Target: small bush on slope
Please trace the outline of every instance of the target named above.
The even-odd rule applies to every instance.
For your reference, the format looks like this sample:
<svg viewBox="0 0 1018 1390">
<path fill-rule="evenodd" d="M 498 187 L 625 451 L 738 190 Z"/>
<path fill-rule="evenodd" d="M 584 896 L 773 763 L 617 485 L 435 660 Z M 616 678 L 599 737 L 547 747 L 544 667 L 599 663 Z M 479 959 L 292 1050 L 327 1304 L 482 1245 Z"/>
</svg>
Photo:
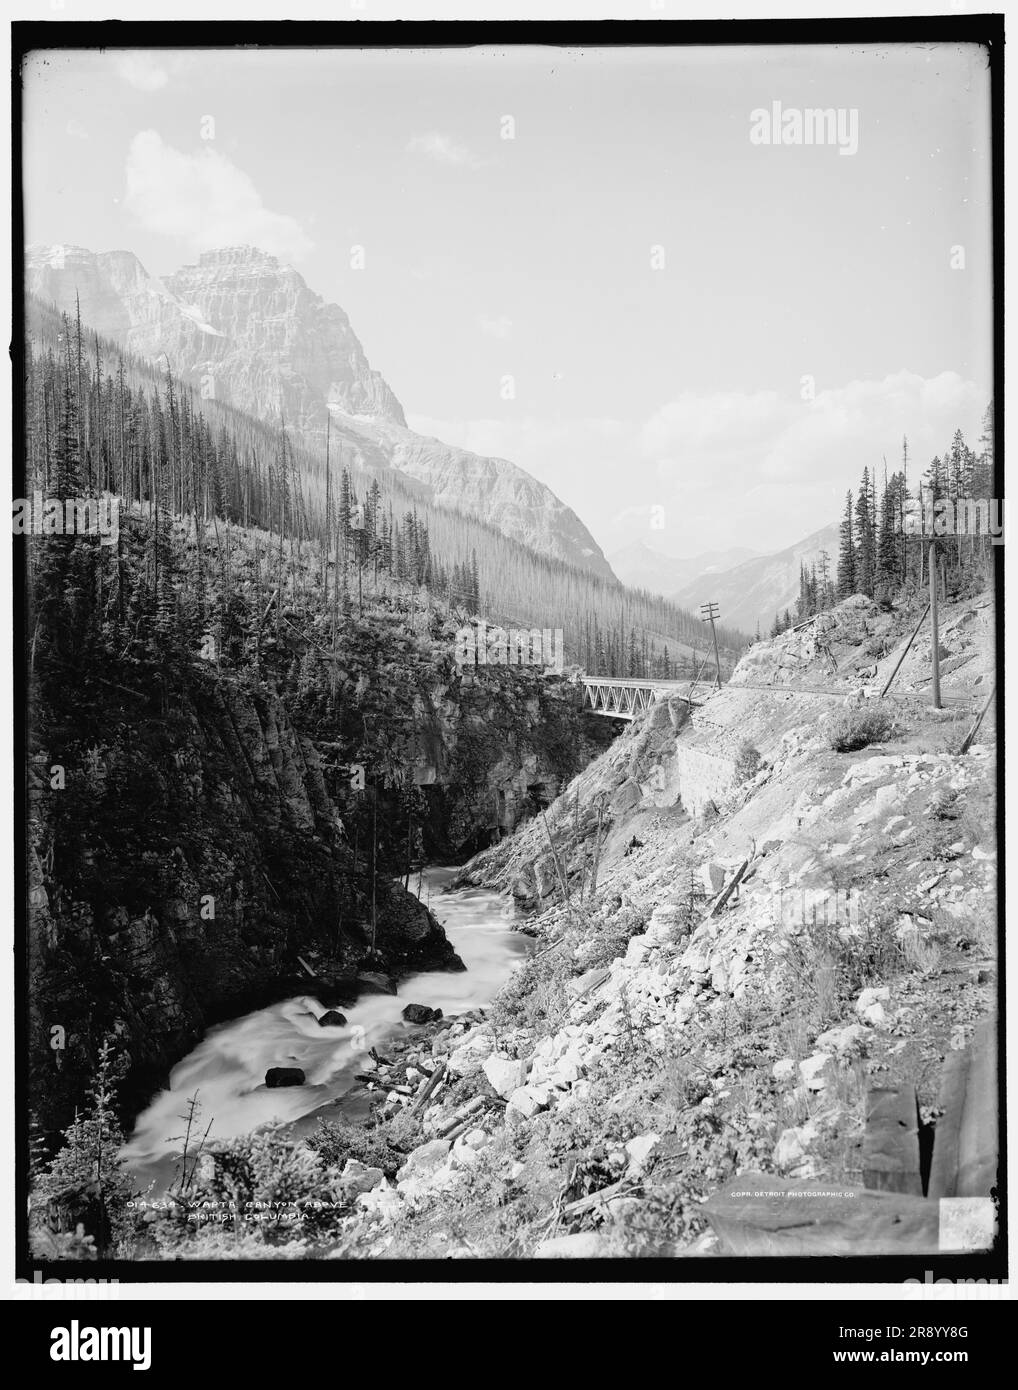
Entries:
<svg viewBox="0 0 1018 1390">
<path fill-rule="evenodd" d="M 832 725 L 830 733 L 830 746 L 834 751 L 843 752 L 854 751 L 890 737 L 894 728 L 894 720 L 888 712 L 878 707 L 873 708 L 861 707 L 844 712 Z"/>
</svg>

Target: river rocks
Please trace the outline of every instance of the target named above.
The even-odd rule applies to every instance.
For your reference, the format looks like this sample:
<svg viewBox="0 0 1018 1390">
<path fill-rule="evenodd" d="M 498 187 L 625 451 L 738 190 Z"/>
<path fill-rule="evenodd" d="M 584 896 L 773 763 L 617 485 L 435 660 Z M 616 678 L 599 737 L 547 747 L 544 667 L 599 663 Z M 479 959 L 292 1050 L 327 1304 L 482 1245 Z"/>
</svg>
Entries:
<svg viewBox="0 0 1018 1390">
<path fill-rule="evenodd" d="M 417 1025 L 440 1021 L 443 1016 L 443 1011 L 419 1004 L 411 1003 L 404 1007 L 402 1011 L 402 1017 L 406 1022 Z"/>
<path fill-rule="evenodd" d="M 833 1058 L 829 1053 L 817 1053 L 799 1064 L 799 1070 L 803 1083 L 807 1090 L 817 1092 L 826 1088 L 830 1077 Z"/>
<path fill-rule="evenodd" d="M 530 1119 L 542 1110 L 547 1108 L 549 1101 L 549 1090 L 548 1086 L 532 1085 L 525 1085 L 514 1090 L 508 1099 L 507 1117 Z"/>
<path fill-rule="evenodd" d="M 784 1058 L 775 1063 L 772 1069 L 772 1075 L 776 1080 L 784 1082 L 793 1079 L 796 1074 L 797 1068 L 796 1062 L 791 1058 Z"/>
<path fill-rule="evenodd" d="M 318 1023 L 320 1027 L 345 1026 L 347 1021 L 346 1016 L 336 1010 L 330 1009 L 323 1013 L 318 1019 Z"/>
<path fill-rule="evenodd" d="M 773 1162 L 779 1170 L 799 1175 L 810 1146 L 817 1138 L 817 1130 L 811 1121 L 802 1126 L 787 1128 L 781 1134 L 773 1152 Z"/>
<path fill-rule="evenodd" d="M 356 1002 L 358 991 L 353 974 L 339 977 L 318 976 L 307 984 L 307 992 L 327 1010 L 350 1007 Z M 299 975 L 296 980 L 301 983 Z"/>
<path fill-rule="evenodd" d="M 483 1129 L 477 1128 L 459 1136 L 454 1142 L 450 1153 L 455 1166 L 461 1168 L 470 1168 L 476 1164 L 482 1150 L 490 1141 L 489 1135 Z"/>
<path fill-rule="evenodd" d="M 494 1049 L 494 1040 L 486 1029 L 480 1028 L 464 1036 L 457 1047 L 448 1053 L 447 1066 L 450 1073 L 457 1076 L 467 1076 L 479 1071 Z"/>
<path fill-rule="evenodd" d="M 647 1167 L 654 1149 L 658 1146 L 661 1140 L 661 1136 L 654 1132 L 634 1138 L 626 1143 L 625 1149 L 629 1157 L 628 1171 L 632 1174 L 641 1172 Z"/>
<path fill-rule="evenodd" d="M 435 1192 L 447 1189 L 457 1181 L 457 1170 L 451 1155 L 452 1144 L 448 1139 L 435 1138 L 420 1146 L 411 1153 L 407 1161 L 397 1172 L 397 1192 L 413 1206 Z"/>
<path fill-rule="evenodd" d="M 864 1049 L 866 1029 L 860 1024 L 851 1024 L 843 1027 L 830 1029 L 819 1035 L 816 1041 L 816 1046 L 824 1052 L 833 1052 L 839 1057 L 846 1057 L 861 1054 Z"/>
<path fill-rule="evenodd" d="M 397 1173 L 397 1183 L 413 1179 L 418 1180 L 435 1172 L 442 1166 L 451 1148 L 450 1140 L 442 1139 L 433 1139 L 413 1150 Z"/>
<path fill-rule="evenodd" d="M 397 991 L 396 982 L 389 976 L 375 971 L 364 971 L 358 973 L 355 979 L 355 986 L 360 995 L 395 995 Z"/>
<path fill-rule="evenodd" d="M 484 1061 L 483 1070 L 492 1086 L 499 1096 L 507 1099 L 515 1090 L 523 1085 L 526 1077 L 526 1064 L 523 1060 L 512 1059 L 502 1054 L 493 1054 Z"/>
<path fill-rule="evenodd" d="M 356 1206 L 367 1215 L 377 1217 L 389 1222 L 393 1220 L 402 1213 L 403 1205 L 399 1194 L 383 1176 L 381 1183 L 369 1191 L 359 1194 L 356 1199 Z"/>
<path fill-rule="evenodd" d="M 579 1046 L 570 1047 L 560 1058 L 542 1069 L 542 1074 L 531 1075 L 530 1082 L 535 1085 L 543 1084 L 559 1090 L 568 1089 L 578 1081 L 583 1072 L 585 1064 L 583 1052 Z"/>
<path fill-rule="evenodd" d="M 270 1088 L 297 1086 L 303 1086 L 305 1082 L 305 1074 L 302 1069 L 294 1067 L 275 1067 L 267 1070 L 265 1077 L 265 1085 Z"/>
<path fill-rule="evenodd" d="M 887 1012 L 884 1007 L 884 1003 L 890 998 L 890 990 L 888 986 L 866 988 L 860 994 L 855 1006 L 856 1012 L 867 1022 L 876 1027 L 886 1026 L 889 1022 Z"/>
<path fill-rule="evenodd" d="M 372 1191 L 383 1181 L 384 1175 L 382 1169 L 375 1167 L 370 1167 L 353 1158 L 347 1160 L 341 1175 L 341 1180 L 344 1191 L 348 1196 L 354 1196 Z"/>
</svg>

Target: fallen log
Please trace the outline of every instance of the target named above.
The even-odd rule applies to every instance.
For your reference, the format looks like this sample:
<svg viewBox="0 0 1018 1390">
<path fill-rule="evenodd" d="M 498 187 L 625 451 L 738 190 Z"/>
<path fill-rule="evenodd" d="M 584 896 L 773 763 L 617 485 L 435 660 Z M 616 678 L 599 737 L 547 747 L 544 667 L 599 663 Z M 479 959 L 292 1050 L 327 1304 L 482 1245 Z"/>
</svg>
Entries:
<svg viewBox="0 0 1018 1390">
<path fill-rule="evenodd" d="M 435 1090 L 446 1070 L 447 1063 L 444 1058 L 436 1067 L 430 1076 L 423 1081 L 410 1108 L 409 1114 L 417 1114 L 423 1107 L 425 1103 Z"/>
<path fill-rule="evenodd" d="M 741 864 L 730 881 L 715 898 L 703 921 L 710 920 L 714 915 L 727 901 L 744 876 L 751 860 L 746 859 Z"/>
<path fill-rule="evenodd" d="M 450 1132 L 464 1121 L 479 1113 L 487 1107 L 487 1099 L 483 1096 L 476 1096 L 455 1111 L 436 1131 L 435 1137 L 440 1138 L 449 1137 Z"/>
</svg>

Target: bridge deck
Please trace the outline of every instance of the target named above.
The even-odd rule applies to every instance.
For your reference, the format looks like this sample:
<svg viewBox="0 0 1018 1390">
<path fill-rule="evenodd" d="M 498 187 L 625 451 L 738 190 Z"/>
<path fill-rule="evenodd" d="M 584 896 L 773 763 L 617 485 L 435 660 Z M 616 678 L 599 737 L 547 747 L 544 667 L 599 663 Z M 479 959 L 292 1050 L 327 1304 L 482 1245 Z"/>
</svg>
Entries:
<svg viewBox="0 0 1018 1390">
<path fill-rule="evenodd" d="M 608 717 L 632 720 L 658 700 L 676 694 L 688 696 L 692 681 L 670 681 L 639 678 L 583 677 L 584 695 L 584 706 L 593 713 Z M 692 700 L 694 705 L 702 701 L 702 697 Z"/>
</svg>

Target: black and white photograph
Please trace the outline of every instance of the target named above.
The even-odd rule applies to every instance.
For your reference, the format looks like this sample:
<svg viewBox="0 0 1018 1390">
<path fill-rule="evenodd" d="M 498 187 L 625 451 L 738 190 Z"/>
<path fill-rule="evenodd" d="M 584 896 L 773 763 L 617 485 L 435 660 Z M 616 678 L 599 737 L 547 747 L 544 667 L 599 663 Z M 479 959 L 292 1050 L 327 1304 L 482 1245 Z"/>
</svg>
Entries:
<svg viewBox="0 0 1018 1390">
<path fill-rule="evenodd" d="M 15 859 L 13 888 L 19 1279 L 199 1282 L 262 1280 L 732 1280 L 925 1284 L 1006 1277 L 1002 1096 L 1003 575 L 1001 112 L 1003 17 L 959 15 L 794 34 L 764 21 L 684 30 L 649 3 L 629 30 L 585 25 L 377 25 L 357 4 L 331 24 L 71 24 L 70 6 L 13 29 L 12 389 Z M 90 1359 L 83 1309 L 52 1359 Z"/>
</svg>

